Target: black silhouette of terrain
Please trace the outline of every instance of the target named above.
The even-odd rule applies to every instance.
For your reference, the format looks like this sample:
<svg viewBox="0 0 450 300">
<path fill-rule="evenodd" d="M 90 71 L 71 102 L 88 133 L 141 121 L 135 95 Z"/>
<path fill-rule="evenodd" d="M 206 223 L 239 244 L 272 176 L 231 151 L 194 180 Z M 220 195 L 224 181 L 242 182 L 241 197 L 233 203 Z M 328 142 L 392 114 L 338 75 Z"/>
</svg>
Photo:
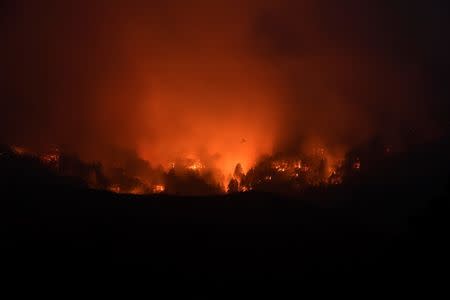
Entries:
<svg viewBox="0 0 450 300">
<path fill-rule="evenodd" d="M 447 141 L 414 147 L 407 152 L 376 163 L 374 167 L 341 185 L 308 189 L 295 196 L 280 196 L 275 193 L 260 193 L 256 192 L 202 197 L 187 197 L 163 195 L 138 196 L 117 194 L 89 189 L 76 179 L 59 177 L 40 168 L 34 159 L 0 158 L 1 202 L 1 250 L 3 262 L 17 266 L 78 266 L 102 263 L 112 264 L 146 264 L 145 271 L 158 276 L 224 279 L 258 279 L 262 278 L 293 279 L 319 274 L 345 273 L 360 276 L 364 274 L 382 274 L 386 276 L 430 276 L 448 268 L 448 213 L 449 145 Z"/>
</svg>

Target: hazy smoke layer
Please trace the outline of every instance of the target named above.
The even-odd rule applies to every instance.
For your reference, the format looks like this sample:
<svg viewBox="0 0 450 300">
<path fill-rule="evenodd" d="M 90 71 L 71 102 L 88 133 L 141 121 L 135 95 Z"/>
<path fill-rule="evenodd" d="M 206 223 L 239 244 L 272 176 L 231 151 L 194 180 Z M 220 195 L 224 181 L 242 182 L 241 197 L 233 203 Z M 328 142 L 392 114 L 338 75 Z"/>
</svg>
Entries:
<svg viewBox="0 0 450 300">
<path fill-rule="evenodd" d="M 346 1 L 231 0 L 92 1 L 2 1 L 2 36 L 7 46 L 2 50 L 2 80 L 5 84 L 1 111 L 1 139 L 7 142 L 42 147 L 52 144 L 62 145 L 88 159 L 99 159 L 112 164 L 119 158 L 111 153 L 111 149 L 133 150 L 142 158 L 165 167 L 181 157 L 199 159 L 230 174 L 239 161 L 246 169 L 265 153 L 295 151 L 313 144 L 324 145 L 337 153 L 376 134 L 391 139 L 413 135 L 417 138 L 436 134 L 440 120 L 432 121 L 436 109 L 448 93 L 433 80 L 437 65 L 447 65 L 448 42 L 442 38 L 444 25 L 448 22 L 443 9 L 437 9 L 437 1 L 432 1 L 424 7 L 420 1 Z M 439 92 L 431 97 L 430 89 Z"/>
</svg>

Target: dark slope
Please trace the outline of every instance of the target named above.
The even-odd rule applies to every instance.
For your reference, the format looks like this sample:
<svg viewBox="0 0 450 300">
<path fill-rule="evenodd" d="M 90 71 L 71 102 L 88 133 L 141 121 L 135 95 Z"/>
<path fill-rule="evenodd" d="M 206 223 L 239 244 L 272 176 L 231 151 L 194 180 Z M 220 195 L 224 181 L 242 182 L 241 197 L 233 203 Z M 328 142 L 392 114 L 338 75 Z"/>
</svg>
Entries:
<svg viewBox="0 0 450 300">
<path fill-rule="evenodd" d="M 210 197 L 136 196 L 89 190 L 74 182 L 55 178 L 48 174 L 36 173 L 26 168 L 2 167 L 1 227 L 2 242 L 0 247 L 3 262 L 16 266 L 91 266 L 99 263 L 144 264 L 147 272 L 158 276 L 223 279 L 274 278 L 290 279 L 317 274 L 343 272 L 357 276 L 379 274 L 394 278 L 399 275 L 418 276 L 438 276 L 438 269 L 448 268 L 448 164 L 449 153 L 447 143 L 420 146 L 408 153 L 393 157 L 360 176 L 357 181 L 345 185 L 309 190 L 295 197 L 285 197 L 262 193 L 252 193 Z"/>
</svg>

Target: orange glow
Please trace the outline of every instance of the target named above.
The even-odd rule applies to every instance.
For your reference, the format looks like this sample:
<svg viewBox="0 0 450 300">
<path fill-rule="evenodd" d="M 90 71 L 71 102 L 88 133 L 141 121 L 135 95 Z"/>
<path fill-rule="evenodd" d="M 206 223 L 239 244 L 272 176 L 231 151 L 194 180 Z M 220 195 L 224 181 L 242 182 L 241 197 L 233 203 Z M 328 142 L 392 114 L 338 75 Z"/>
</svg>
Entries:
<svg viewBox="0 0 450 300">
<path fill-rule="evenodd" d="M 279 172 L 283 172 L 287 171 L 287 170 L 289 166 L 288 162 L 284 161 L 275 161 L 277 162 L 273 162 L 272 167 Z"/>
<path fill-rule="evenodd" d="M 15 153 L 19 155 L 23 155 L 29 153 L 30 153 L 26 148 L 18 146 L 11 146 L 11 147 L 14 152 Z"/>
<path fill-rule="evenodd" d="M 59 155 L 57 154 L 45 154 L 40 157 L 43 162 L 48 164 L 57 163 L 59 160 Z"/>
<path fill-rule="evenodd" d="M 403 51 L 392 51 L 395 30 L 376 31 L 372 28 L 389 28 L 385 17 L 367 27 L 366 21 L 373 22 L 372 9 L 354 10 L 336 9 L 335 5 L 322 5 L 320 1 L 278 1 L 242 0 L 238 4 L 225 0 L 171 1 L 93 1 L 88 5 L 83 1 L 25 1 L 26 13 L 13 17 L 15 26 L 7 26 L 8 50 L 6 68 L 8 89 L 4 99 L 21 99 L 21 101 L 5 101 L 6 109 L 0 109 L 2 126 L 7 143 L 21 143 L 37 149 L 56 143 L 85 162 L 100 162 L 103 168 L 133 168 L 123 173 L 133 182 L 137 176 L 150 192 L 154 183 L 164 182 L 164 172 L 183 173 L 190 172 L 226 187 L 238 163 L 242 166 L 242 173 L 247 173 L 265 157 L 274 156 L 277 161 L 271 167 L 281 176 L 302 178 L 305 173 L 314 173 L 318 167 L 297 154 L 304 153 L 327 162 L 320 173 L 334 173 L 329 169 L 343 158 L 346 151 L 378 134 L 396 137 L 410 127 L 419 136 L 428 134 L 430 116 L 425 103 L 410 105 L 410 101 L 422 94 L 422 68 L 427 69 L 421 62 L 404 64 L 404 57 L 390 57 Z M 59 160 L 56 154 L 46 154 L 40 159 L 51 165 Z M 133 163 L 142 160 L 147 163 L 149 171 Z M 386 155 L 397 149 L 397 144 L 386 148 Z M 15 147 L 16 154 L 26 154 L 26 149 Z M 122 190 L 131 191 L 131 186 L 124 184 Z M 385 40 L 379 32 L 389 32 Z"/>
<path fill-rule="evenodd" d="M 195 171 L 200 170 L 205 168 L 205 166 L 200 162 L 195 162 L 187 166 L 187 170 L 188 169 Z"/>
<path fill-rule="evenodd" d="M 110 191 L 114 193 L 120 193 L 121 191 L 121 189 L 119 185 L 113 185 L 109 187 L 109 191 Z"/>
<path fill-rule="evenodd" d="M 156 184 L 158 185 L 154 185 L 152 190 L 154 194 L 155 193 L 161 193 L 165 191 L 165 186 L 161 184 Z"/>
<path fill-rule="evenodd" d="M 263 181 L 268 175 L 274 183 L 280 177 L 302 180 L 305 174 L 320 173 L 321 177 L 331 176 L 347 150 L 365 141 L 376 133 L 391 132 L 395 124 L 379 124 L 381 115 L 388 120 L 414 120 L 421 107 L 414 108 L 410 117 L 409 95 L 416 95 L 414 87 L 421 80 L 415 64 L 398 65 L 383 53 L 375 55 L 348 31 L 348 24 L 339 29 L 341 22 L 324 13 L 325 6 L 317 5 L 312 1 L 241 1 L 238 7 L 230 1 L 197 1 L 195 6 L 187 1 L 135 1 L 131 4 L 111 0 L 106 4 L 94 0 L 87 10 L 84 1 L 71 1 L 70 10 L 64 1 L 56 1 L 49 10 L 44 5 L 29 1 L 26 18 L 18 20 L 17 49 L 28 49 L 25 62 L 20 54 L 10 65 L 30 65 L 23 74 L 14 72 L 12 90 L 24 92 L 10 98 L 31 101 L 30 105 L 5 111 L 16 111 L 17 115 L 3 119 L 22 125 L 13 130 L 11 125 L 2 127 L 20 135 L 10 143 L 21 143 L 21 135 L 39 148 L 54 142 L 84 161 L 101 163 L 103 170 L 131 168 L 110 182 L 102 183 L 103 189 L 126 178 L 132 183 L 120 185 L 121 192 L 133 192 L 134 184 L 145 185 L 144 192 L 152 192 L 154 184 L 165 183 L 165 191 L 171 191 L 173 187 L 165 181 L 169 171 L 177 176 L 185 172 L 191 177 L 202 177 L 225 190 L 238 163 L 242 166 L 241 173 L 246 174 L 266 157 L 274 157 L 274 163 L 266 166 L 272 172 L 257 179 Z M 52 164 L 58 161 L 57 153 L 41 155 L 42 162 Z M 62 39 L 52 39 L 49 44 L 46 37 L 67 37 Z M 16 153 L 23 154 L 26 150 L 16 147 Z M 370 40 L 370 35 L 362 34 L 363 40 Z M 83 20 L 82 27 L 72 20 Z M 27 113 L 27 106 L 38 111 Z M 386 154 L 397 148 L 386 147 Z M 44 9 L 47 17 L 41 18 Z M 353 167 L 360 169 L 360 162 Z M 399 129 L 409 128 L 402 124 Z"/>
</svg>

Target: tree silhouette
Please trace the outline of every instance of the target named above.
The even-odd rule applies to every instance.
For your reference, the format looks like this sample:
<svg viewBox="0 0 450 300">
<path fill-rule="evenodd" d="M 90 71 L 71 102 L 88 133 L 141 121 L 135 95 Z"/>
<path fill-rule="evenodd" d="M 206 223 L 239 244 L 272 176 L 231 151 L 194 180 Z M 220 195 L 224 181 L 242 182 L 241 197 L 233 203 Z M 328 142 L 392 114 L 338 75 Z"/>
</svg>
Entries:
<svg viewBox="0 0 450 300">
<path fill-rule="evenodd" d="M 243 177 L 244 177 L 244 174 L 243 169 L 240 163 L 238 163 L 235 168 L 234 173 L 233 175 L 235 179 L 236 179 L 240 182 L 241 182 Z"/>
<path fill-rule="evenodd" d="M 232 178 L 229 183 L 228 186 L 228 192 L 231 193 L 237 193 L 239 190 L 239 182 L 234 178 Z"/>
</svg>

